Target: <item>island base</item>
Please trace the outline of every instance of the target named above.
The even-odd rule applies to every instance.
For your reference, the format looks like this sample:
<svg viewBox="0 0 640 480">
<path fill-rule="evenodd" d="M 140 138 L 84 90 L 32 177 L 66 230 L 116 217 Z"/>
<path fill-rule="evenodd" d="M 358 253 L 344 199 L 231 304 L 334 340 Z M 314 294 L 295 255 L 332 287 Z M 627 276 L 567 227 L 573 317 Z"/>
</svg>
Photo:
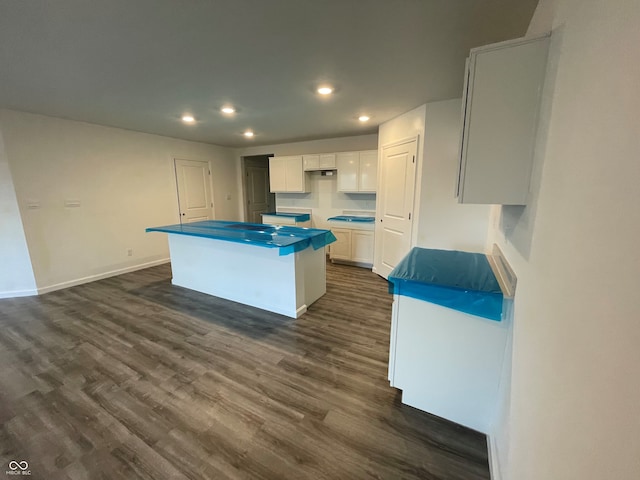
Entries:
<svg viewBox="0 0 640 480">
<path fill-rule="evenodd" d="M 310 305 L 326 293 L 326 259 L 324 247 L 317 250 L 309 247 L 301 251 L 281 256 L 278 249 L 192 236 L 168 234 L 173 278 L 172 284 L 294 318 L 301 316 Z"/>
</svg>

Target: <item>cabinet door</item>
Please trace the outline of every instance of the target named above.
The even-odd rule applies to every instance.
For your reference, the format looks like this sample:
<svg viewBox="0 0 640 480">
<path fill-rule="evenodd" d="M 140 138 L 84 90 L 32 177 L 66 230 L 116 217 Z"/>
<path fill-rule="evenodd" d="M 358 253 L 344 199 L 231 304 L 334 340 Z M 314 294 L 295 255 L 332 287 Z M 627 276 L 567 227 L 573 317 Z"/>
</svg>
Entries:
<svg viewBox="0 0 640 480">
<path fill-rule="evenodd" d="M 376 192 L 377 188 L 377 175 L 378 151 L 365 151 L 359 153 L 359 179 L 358 186 L 360 192 Z"/>
<path fill-rule="evenodd" d="M 286 192 L 286 157 L 271 157 L 269 160 L 269 162 L 270 192 Z"/>
<path fill-rule="evenodd" d="M 473 49 L 469 58 L 467 95 L 463 103 L 466 107 L 463 130 L 459 195 L 459 203 L 525 205 L 528 195 L 539 104 L 546 66 L 548 37 L 534 39 L 521 40 Z"/>
<path fill-rule="evenodd" d="M 336 241 L 330 245 L 330 258 L 334 259 L 350 260 L 351 256 L 351 230 L 347 229 L 332 228 L 331 231 L 336 236 Z"/>
<path fill-rule="evenodd" d="M 370 264 L 373 264 L 374 242 L 374 233 L 367 231 L 352 230 L 351 235 L 351 261 Z"/>
<path fill-rule="evenodd" d="M 303 170 L 306 171 L 318 170 L 320 167 L 320 155 L 315 154 L 313 155 L 303 155 Z"/>
<path fill-rule="evenodd" d="M 336 154 L 337 180 L 337 191 L 342 192 L 358 192 L 359 152 L 345 152 Z"/>
<path fill-rule="evenodd" d="M 285 167 L 286 187 L 286 192 L 305 192 L 306 190 L 305 174 L 303 170 L 303 160 L 302 156 L 293 156 L 291 157 L 286 157 Z"/>
<path fill-rule="evenodd" d="M 336 167 L 336 154 L 332 153 L 330 154 L 323 154 L 319 155 L 319 168 L 322 169 L 335 169 Z"/>
</svg>

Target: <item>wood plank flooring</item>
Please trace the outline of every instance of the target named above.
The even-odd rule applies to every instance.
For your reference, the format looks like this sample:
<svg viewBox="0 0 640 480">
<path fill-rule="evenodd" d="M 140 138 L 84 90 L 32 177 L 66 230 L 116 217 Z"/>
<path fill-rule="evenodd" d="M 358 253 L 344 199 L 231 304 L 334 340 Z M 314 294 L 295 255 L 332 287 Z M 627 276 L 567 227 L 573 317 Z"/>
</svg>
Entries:
<svg viewBox="0 0 640 480">
<path fill-rule="evenodd" d="M 171 285 L 168 264 L 36 297 L 0 300 L 0 475 L 11 461 L 27 460 L 33 478 L 50 480 L 109 479 L 395 479 L 472 480 L 489 478 L 485 436 L 401 404 L 399 392 L 389 386 L 387 372 L 391 301 L 386 282 L 363 268 L 327 264 L 328 292 L 297 321 Z"/>
</svg>

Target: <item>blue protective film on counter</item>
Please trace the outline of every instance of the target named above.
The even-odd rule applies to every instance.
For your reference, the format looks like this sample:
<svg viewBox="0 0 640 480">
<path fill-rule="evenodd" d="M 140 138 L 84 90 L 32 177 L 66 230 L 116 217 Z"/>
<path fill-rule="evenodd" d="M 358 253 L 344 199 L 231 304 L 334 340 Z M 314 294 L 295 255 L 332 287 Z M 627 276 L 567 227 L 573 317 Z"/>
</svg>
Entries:
<svg viewBox="0 0 640 480">
<path fill-rule="evenodd" d="M 301 251 L 311 246 L 316 250 L 337 240 L 330 230 L 315 229 L 290 226 L 276 226 L 226 221 L 217 221 L 210 220 L 198 222 L 146 228 L 146 232 L 160 232 L 201 237 L 253 245 L 268 248 L 278 248 L 281 256 Z"/>
<path fill-rule="evenodd" d="M 294 218 L 296 221 L 303 222 L 311 220 L 310 214 L 306 213 L 298 213 L 278 212 L 272 212 L 268 213 L 263 213 L 262 216 L 270 216 Z"/>
<path fill-rule="evenodd" d="M 396 266 L 389 276 L 389 292 L 422 300 L 488 319 L 500 321 L 502 317 L 503 303 L 503 294 L 485 255 L 475 253 L 417 248 L 413 248 L 409 254 Z"/>
<path fill-rule="evenodd" d="M 342 216 L 337 216 L 329 218 L 328 221 L 341 221 L 350 222 L 371 223 L 375 223 L 375 217 L 355 216 L 348 216 L 344 215 Z"/>
</svg>

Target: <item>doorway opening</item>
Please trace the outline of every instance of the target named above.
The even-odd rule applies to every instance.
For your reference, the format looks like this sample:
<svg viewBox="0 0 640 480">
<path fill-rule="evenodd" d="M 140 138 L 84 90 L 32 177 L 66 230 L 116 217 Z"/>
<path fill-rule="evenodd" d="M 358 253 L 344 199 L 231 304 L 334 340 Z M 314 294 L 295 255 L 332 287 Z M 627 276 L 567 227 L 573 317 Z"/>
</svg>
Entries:
<svg viewBox="0 0 640 480">
<path fill-rule="evenodd" d="M 243 156 L 242 166 L 243 170 L 244 210 L 244 217 L 246 222 L 255 223 L 262 223 L 262 214 L 267 213 L 274 212 L 276 205 L 276 195 L 270 192 L 269 165 L 269 157 L 274 155 L 264 155 Z"/>
</svg>

